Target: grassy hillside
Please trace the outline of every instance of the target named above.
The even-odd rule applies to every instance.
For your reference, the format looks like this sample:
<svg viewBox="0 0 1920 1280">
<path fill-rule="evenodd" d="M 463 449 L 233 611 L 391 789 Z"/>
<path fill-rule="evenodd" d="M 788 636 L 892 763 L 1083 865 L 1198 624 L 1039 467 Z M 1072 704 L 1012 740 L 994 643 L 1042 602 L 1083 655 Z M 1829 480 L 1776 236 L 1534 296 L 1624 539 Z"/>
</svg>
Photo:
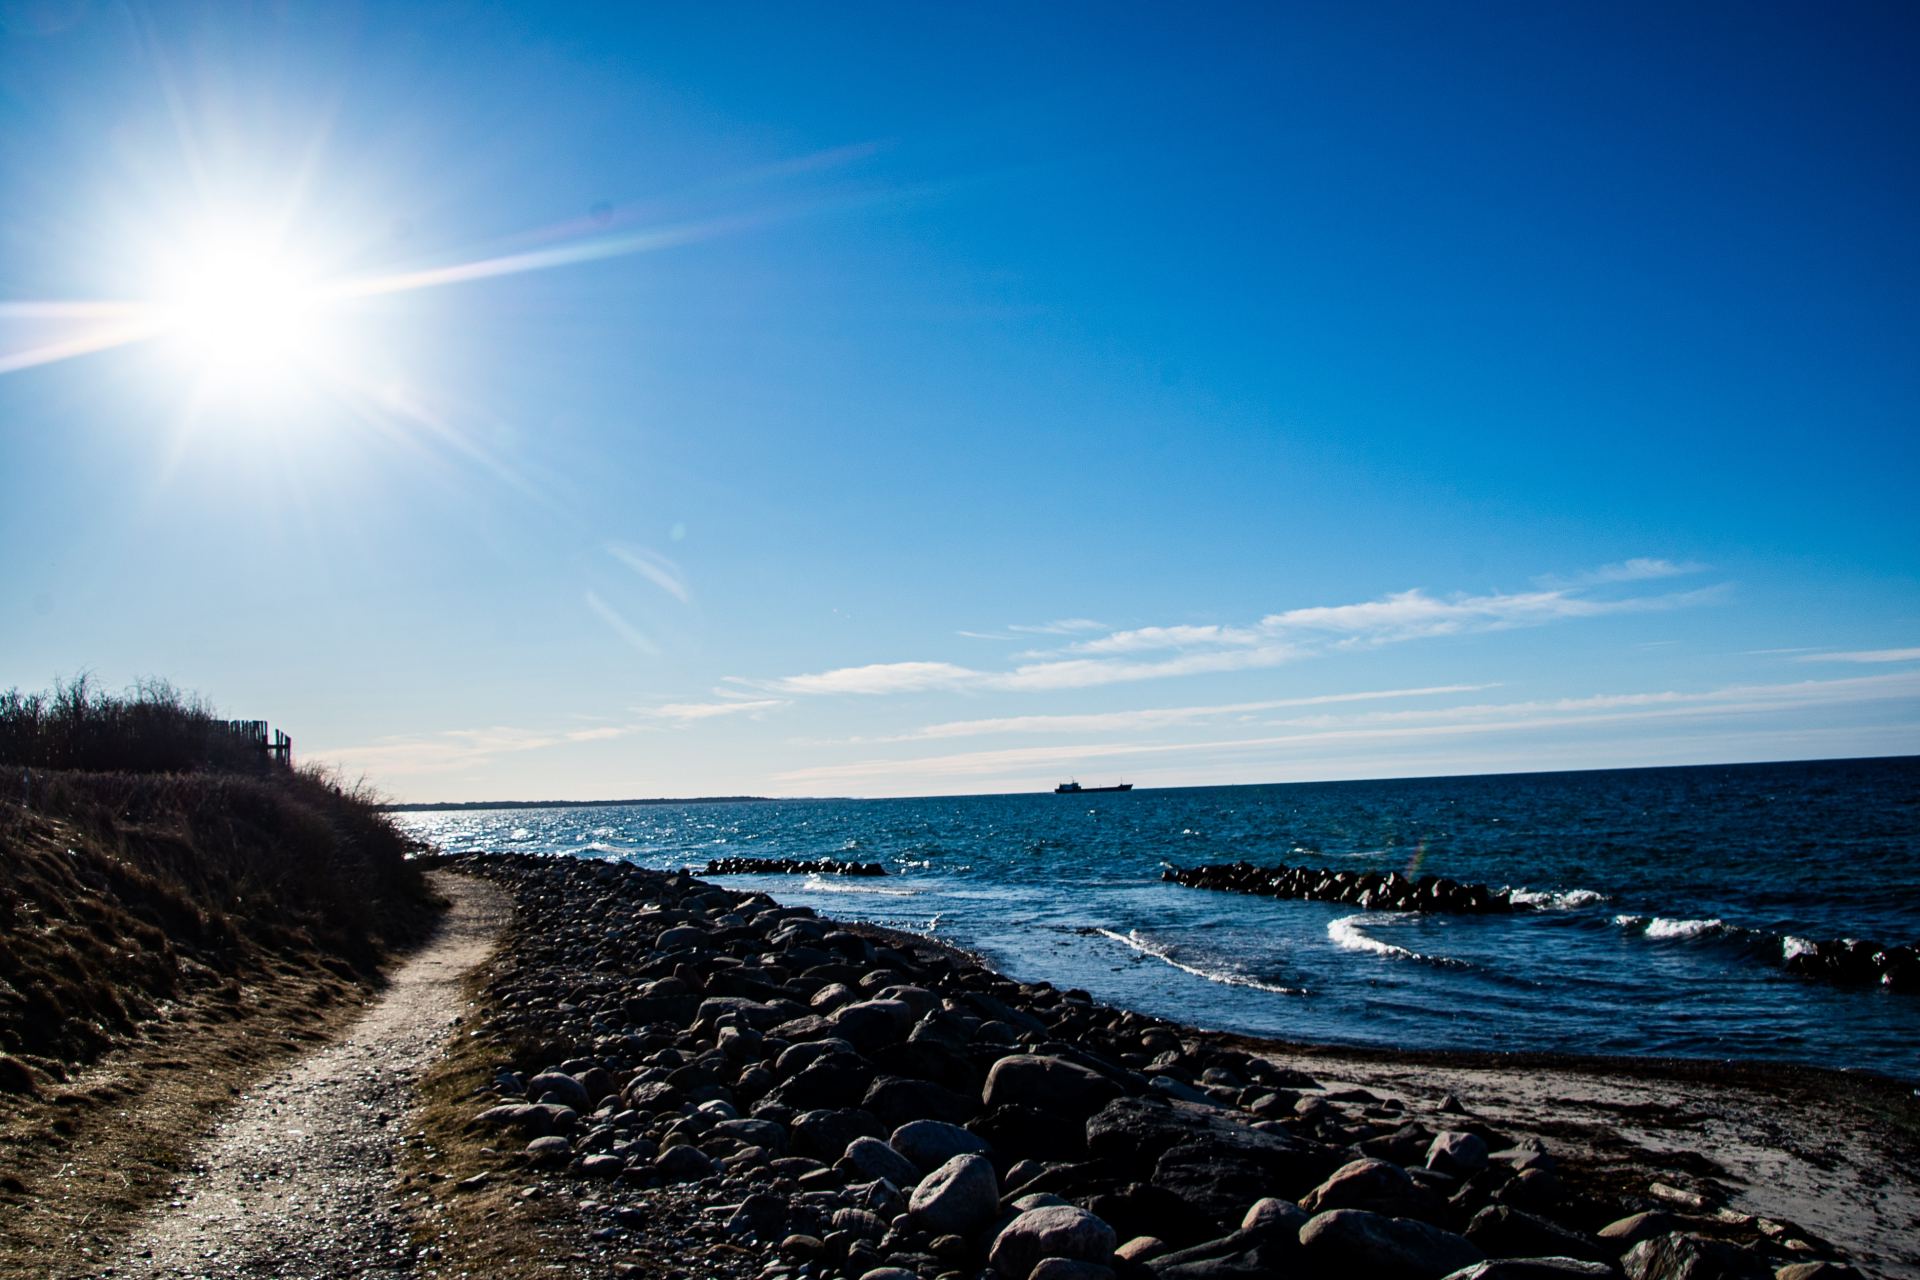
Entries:
<svg viewBox="0 0 1920 1280">
<path fill-rule="evenodd" d="M 44 695 L 0 694 L 0 1091 L 28 1091 L 97 1055 L 180 1003 L 239 999 L 244 983 L 270 983 L 276 975 L 328 971 L 345 979 L 369 978 L 383 953 L 425 930 L 432 908 L 406 841 L 367 794 L 316 772 L 279 767 L 239 744 L 209 708 L 157 685 L 119 696 L 99 694 L 80 682 Z"/>
</svg>

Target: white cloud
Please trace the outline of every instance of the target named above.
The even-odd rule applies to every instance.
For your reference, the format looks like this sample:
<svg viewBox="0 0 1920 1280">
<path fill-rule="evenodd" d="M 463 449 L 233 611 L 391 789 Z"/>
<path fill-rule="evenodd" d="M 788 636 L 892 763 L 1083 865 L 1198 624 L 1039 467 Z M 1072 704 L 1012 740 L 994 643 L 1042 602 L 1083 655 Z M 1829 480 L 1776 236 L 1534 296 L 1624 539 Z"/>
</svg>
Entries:
<svg viewBox="0 0 1920 1280">
<path fill-rule="evenodd" d="M 1231 716 L 1242 716 L 1282 708 L 1410 697 L 1422 697 L 1483 690 L 1493 685 L 1458 684 L 1420 688 L 1367 691 L 1225 704 L 1143 709 L 1102 713 L 1035 715 L 989 718 L 932 724 L 904 734 L 874 740 L 891 742 L 959 738 L 1001 733 L 1035 734 L 1141 730 L 1194 723 Z"/>
<path fill-rule="evenodd" d="M 1580 595 L 1574 588 L 1438 598 L 1416 588 L 1360 604 L 1296 609 L 1265 617 L 1260 625 L 1275 632 L 1303 631 L 1339 634 L 1348 643 L 1389 643 L 1413 639 L 1544 625 L 1555 621 L 1679 608 L 1711 601 L 1722 594 L 1723 588 L 1715 587 L 1681 593 L 1606 599 Z"/>
<path fill-rule="evenodd" d="M 504 726 L 448 730 L 429 735 L 383 738 L 369 744 L 317 749 L 312 754 L 353 774 L 371 774 L 384 778 L 441 774 L 493 764 L 500 757 L 622 737 L 633 731 L 631 726 L 606 725 L 568 730 L 549 730 Z"/>
<path fill-rule="evenodd" d="M 1842 652 L 1813 653 L 1795 658 L 1799 662 L 1839 662 L 1861 664 L 1875 664 L 1920 661 L 1920 648 L 1904 648 Z"/>
<path fill-rule="evenodd" d="M 787 700 L 770 698 L 720 701 L 704 703 L 675 703 L 633 709 L 641 714 L 657 718 L 681 722 L 690 722 L 745 713 L 758 713 L 791 705 Z"/>
<path fill-rule="evenodd" d="M 1217 625 L 1198 625 L 1155 626 L 1114 632 L 1108 635 L 1069 646 L 1072 652 L 1096 654 L 1119 654 L 1207 646 L 1237 646 L 1258 644 L 1263 637 L 1261 631 L 1250 628 L 1236 628 Z"/>
<path fill-rule="evenodd" d="M 983 673 L 946 662 L 906 662 L 870 664 L 788 677 L 766 682 L 763 687 L 793 694 L 855 694 L 872 695 L 917 692 L 932 689 L 956 689 L 975 683 L 983 678 Z"/>
<path fill-rule="evenodd" d="M 1007 629 L 1013 632 L 1030 634 L 1063 635 L 1108 630 L 1107 624 L 1087 618 L 1067 618 L 1041 624 L 1010 624 Z"/>
<path fill-rule="evenodd" d="M 1016 654 L 1011 670 L 981 670 L 942 661 L 910 661 L 864 665 L 760 681 L 732 677 L 734 683 L 790 695 L 911 693 L 931 690 L 1058 691 L 1173 677 L 1269 668 L 1334 649 L 1362 647 L 1433 637 L 1495 631 L 1608 615 L 1676 609 L 1718 600 L 1725 585 L 1668 594 L 1615 596 L 1589 594 L 1589 587 L 1694 572 L 1698 566 L 1645 558 L 1603 567 L 1583 576 L 1586 583 L 1523 592 L 1439 597 L 1417 588 L 1354 604 L 1297 608 L 1267 615 L 1253 625 L 1181 624 L 1124 629 L 1078 639 L 1053 652 Z M 1082 634 L 1102 627 L 1089 619 L 1068 619 L 1048 624 L 1009 628 L 1029 633 Z M 1173 655 L 1146 661 L 1138 655 L 1159 653 Z"/>
<path fill-rule="evenodd" d="M 1574 587 L 1640 581 L 1695 574 L 1707 571 L 1710 566 L 1697 562 L 1648 557 L 1636 557 L 1570 576 L 1547 575 L 1537 580 L 1541 585 L 1551 587 Z"/>
<path fill-rule="evenodd" d="M 1145 761 L 1174 758 L 1185 764 L 1204 759 L 1250 756 L 1267 760 L 1320 759 L 1329 747 L 1364 745 L 1375 750 L 1428 741 L 1555 728 L 1591 728 L 1645 723 L 1736 718 L 1829 705 L 1920 698 L 1920 673 L 1906 673 L 1771 685 L 1732 686 L 1708 691 L 1658 691 L 1359 715 L 1287 722 L 1292 733 L 1170 742 L 1115 741 L 1005 748 L 907 759 L 879 758 L 809 767 L 776 775 L 780 783 L 797 788 L 894 781 L 932 787 L 941 779 L 993 779 L 1037 783 L 1055 773 L 1068 774 L 1094 762 Z"/>
</svg>

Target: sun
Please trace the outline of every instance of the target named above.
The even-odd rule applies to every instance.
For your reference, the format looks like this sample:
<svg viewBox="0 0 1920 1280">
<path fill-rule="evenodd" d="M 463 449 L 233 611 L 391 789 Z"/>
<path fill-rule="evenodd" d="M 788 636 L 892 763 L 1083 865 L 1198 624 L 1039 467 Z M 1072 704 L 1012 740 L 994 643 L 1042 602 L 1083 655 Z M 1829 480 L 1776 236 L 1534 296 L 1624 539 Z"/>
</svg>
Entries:
<svg viewBox="0 0 1920 1280">
<path fill-rule="evenodd" d="M 320 367 L 337 335 L 329 315 L 327 285 L 318 272 L 296 254 L 268 237 L 240 232 L 206 236 L 172 248 L 157 271 L 153 300 L 154 324 L 171 357 L 210 389 L 284 389 Z"/>
</svg>

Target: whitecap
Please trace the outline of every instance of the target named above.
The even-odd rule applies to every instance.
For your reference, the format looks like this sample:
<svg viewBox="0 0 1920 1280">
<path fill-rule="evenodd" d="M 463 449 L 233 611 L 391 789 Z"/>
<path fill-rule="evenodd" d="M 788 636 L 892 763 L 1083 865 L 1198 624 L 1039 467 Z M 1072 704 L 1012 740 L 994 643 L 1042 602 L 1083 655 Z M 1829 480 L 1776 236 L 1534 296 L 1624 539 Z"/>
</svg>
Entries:
<svg viewBox="0 0 1920 1280">
<path fill-rule="evenodd" d="M 1646 938 L 1661 940 L 1691 938 L 1733 932 L 1733 928 L 1720 918 L 1694 919 L 1622 914 L 1614 917 L 1614 924 L 1628 930 L 1641 932 Z"/>
<path fill-rule="evenodd" d="M 803 883 L 802 887 L 808 891 L 815 892 L 862 894 L 901 897 L 916 896 L 917 890 L 859 883 L 846 878 L 836 877 L 831 879 L 811 874 Z"/>
<path fill-rule="evenodd" d="M 1124 934 L 1104 928 L 1094 928 L 1092 932 L 1120 943 L 1136 951 L 1194 976 L 1225 985 L 1244 987 L 1280 995 L 1307 995 L 1306 990 L 1266 983 L 1228 971 L 1206 969 L 1174 958 L 1169 949 L 1142 938 L 1137 930 Z"/>
<path fill-rule="evenodd" d="M 1547 910 L 1564 910 L 1600 904 L 1608 901 L 1608 895 L 1594 890 L 1579 888 L 1561 891 L 1549 890 L 1534 890 L 1523 887 L 1507 891 L 1509 901 L 1515 905 Z"/>
<path fill-rule="evenodd" d="M 1358 914 L 1333 920 L 1327 926 L 1328 937 L 1342 949 L 1372 953 L 1384 957 L 1405 959 L 1447 967 L 1467 967 L 1465 962 L 1451 958 L 1426 955 L 1370 936 L 1362 931 L 1361 925 L 1380 922 L 1380 917 Z"/>
</svg>

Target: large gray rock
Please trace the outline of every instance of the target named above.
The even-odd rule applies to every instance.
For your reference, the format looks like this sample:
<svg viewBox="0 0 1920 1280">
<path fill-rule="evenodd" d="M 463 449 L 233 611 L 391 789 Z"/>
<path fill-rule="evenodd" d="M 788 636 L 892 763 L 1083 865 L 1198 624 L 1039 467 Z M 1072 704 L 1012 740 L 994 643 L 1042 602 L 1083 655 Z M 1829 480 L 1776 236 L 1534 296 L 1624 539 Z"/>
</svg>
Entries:
<svg viewBox="0 0 1920 1280">
<path fill-rule="evenodd" d="M 1616 1253 L 1596 1240 L 1548 1220 L 1505 1205 L 1489 1205 L 1474 1216 L 1463 1234 L 1491 1258 L 1528 1258 L 1564 1257 L 1594 1262 L 1611 1262 Z"/>
<path fill-rule="evenodd" d="M 953 1157 L 922 1179 L 909 1198 L 908 1212 L 915 1225 L 931 1235 L 953 1234 L 970 1237 L 992 1222 L 998 1212 L 999 1189 L 992 1165 L 985 1157 L 973 1153 Z"/>
<path fill-rule="evenodd" d="M 1247 1211 L 1240 1224 L 1241 1230 L 1282 1229 L 1294 1236 L 1311 1215 L 1293 1203 L 1273 1197 L 1267 1197 L 1255 1202 Z"/>
<path fill-rule="evenodd" d="M 1105 1265 L 1111 1261 L 1117 1240 L 1114 1230 L 1104 1221 L 1086 1210 L 1071 1205 L 1039 1207 L 1022 1213 L 1005 1226 L 995 1238 L 988 1255 L 992 1271 L 1008 1280 L 1027 1280 L 1040 1261 L 1051 1257 Z"/>
<path fill-rule="evenodd" d="M 1729 1243 L 1703 1239 L 1677 1232 L 1640 1241 L 1620 1260 L 1628 1280 L 1772 1280 L 1773 1270 L 1752 1253 Z"/>
<path fill-rule="evenodd" d="M 1608 1264 L 1563 1257 L 1543 1257 L 1539 1258 L 1489 1260 L 1451 1273 L 1445 1280 L 1607 1280 L 1618 1275 L 1616 1269 Z"/>
<path fill-rule="evenodd" d="M 1388 1216 L 1406 1216 L 1406 1206 L 1416 1199 L 1416 1187 L 1406 1171 L 1399 1166 L 1383 1160 L 1368 1158 L 1345 1163 L 1298 1202 L 1309 1215 L 1335 1209 L 1362 1209 Z"/>
<path fill-rule="evenodd" d="M 1611 1243 L 1616 1250 L 1624 1250 L 1647 1239 L 1668 1234 L 1680 1230 L 1684 1224 L 1678 1216 L 1661 1210 L 1651 1210 L 1636 1213 L 1603 1226 L 1597 1233 L 1600 1239 Z"/>
<path fill-rule="evenodd" d="M 860 1180 L 886 1179 L 902 1189 L 909 1188 L 919 1181 L 921 1174 L 914 1164 L 888 1144 L 870 1136 L 861 1136 L 849 1144 L 840 1163 Z"/>
<path fill-rule="evenodd" d="M 986 1141 L 969 1131 L 956 1125 L 933 1120 L 916 1120 L 900 1126 L 892 1134 L 888 1144 L 923 1172 L 931 1171 L 957 1155 L 989 1153 L 990 1147 Z"/>
<path fill-rule="evenodd" d="M 835 1028 L 835 1033 L 850 1042 L 858 1049 L 869 1052 L 881 1046 L 903 1038 L 913 1026 L 915 1016 L 910 1006 L 903 1001 L 874 999 L 841 1005 L 827 1017 Z"/>
<path fill-rule="evenodd" d="M 1109 1266 L 1090 1262 L 1056 1257 L 1044 1259 L 1036 1265 L 1029 1275 L 1028 1280 L 1115 1280 L 1115 1271 Z"/>
<path fill-rule="evenodd" d="M 852 1142 L 861 1136 L 882 1137 L 886 1130 L 872 1113 L 857 1109 L 816 1109 L 795 1115 L 790 1125 L 791 1145 L 795 1154 L 830 1162 L 841 1157 Z"/>
<path fill-rule="evenodd" d="M 1484 1140 L 1474 1134 L 1460 1131 L 1446 1131 L 1435 1136 L 1427 1150 L 1425 1164 L 1429 1169 L 1454 1177 L 1465 1179 L 1486 1168 L 1489 1160 L 1489 1150 Z"/>
<path fill-rule="evenodd" d="M 981 1095 L 985 1107 L 1025 1106 L 1088 1117 L 1122 1092 L 1119 1085 L 1096 1071 L 1065 1059 L 1046 1055 L 1018 1055 L 998 1059 L 990 1069 Z"/>
<path fill-rule="evenodd" d="M 535 1076 L 527 1083 L 527 1097 L 538 1102 L 550 1093 L 558 1103 L 582 1112 L 589 1110 L 591 1103 L 587 1090 L 572 1076 L 559 1072 L 547 1072 Z"/>
<path fill-rule="evenodd" d="M 1266 1280 L 1300 1271 L 1301 1249 L 1295 1233 L 1276 1221 L 1267 1225 L 1241 1229 L 1225 1236 L 1154 1258 L 1153 1267 L 1160 1280 Z"/>
<path fill-rule="evenodd" d="M 678 1181 L 690 1181 L 706 1177 L 713 1173 L 714 1167 L 712 1160 L 695 1146 L 683 1144 L 667 1148 L 654 1161 L 655 1168 L 668 1179 Z"/>
<path fill-rule="evenodd" d="M 1299 1231 L 1299 1240 L 1318 1269 L 1333 1273 L 1356 1272 L 1383 1280 L 1438 1280 L 1454 1271 L 1484 1260 L 1482 1251 L 1465 1238 L 1413 1219 L 1387 1217 L 1362 1210 L 1338 1209 L 1317 1214 Z"/>
<path fill-rule="evenodd" d="M 787 1147 L 787 1131 L 785 1127 L 769 1120 L 748 1118 L 736 1118 L 722 1121 L 714 1126 L 712 1132 L 716 1135 L 729 1138 L 748 1146 L 758 1146 L 778 1155 L 784 1154 Z"/>
</svg>

